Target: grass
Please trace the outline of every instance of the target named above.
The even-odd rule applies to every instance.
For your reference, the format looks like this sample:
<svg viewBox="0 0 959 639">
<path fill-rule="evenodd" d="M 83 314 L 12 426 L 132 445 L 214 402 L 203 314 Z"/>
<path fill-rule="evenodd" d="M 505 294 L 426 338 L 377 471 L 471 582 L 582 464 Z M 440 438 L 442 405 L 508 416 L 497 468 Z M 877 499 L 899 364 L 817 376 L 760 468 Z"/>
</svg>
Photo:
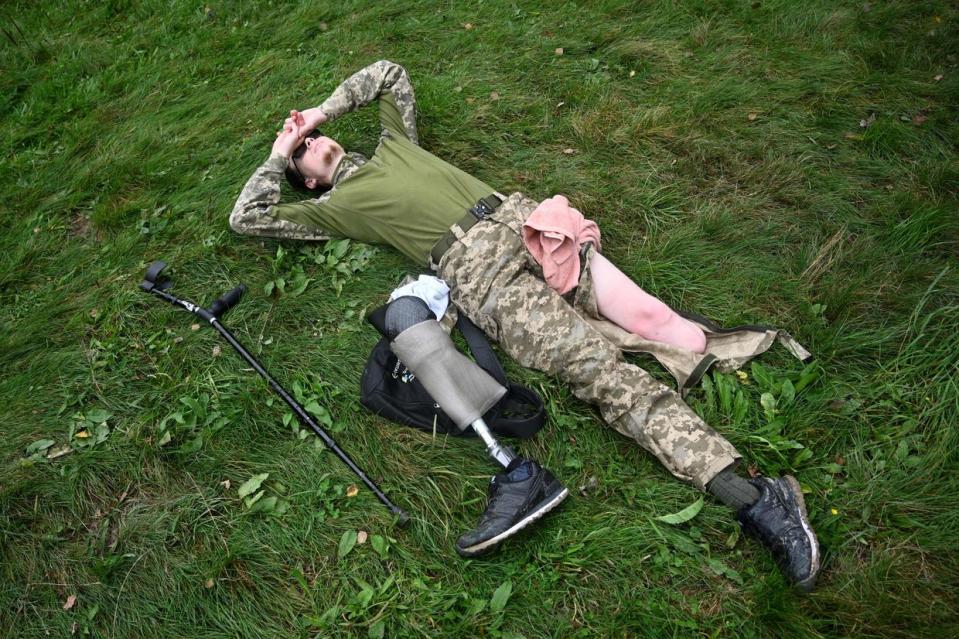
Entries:
<svg viewBox="0 0 959 639">
<path fill-rule="evenodd" d="M 0 7 L 0 355 L 4 434 L 0 449 L 0 632 L 11 637 L 419 636 L 564 637 L 943 637 L 959 633 L 958 475 L 959 279 L 958 272 L 959 11 L 949 2 L 730 1 L 481 2 L 201 3 L 115 1 L 50 4 L 11 2 Z M 412 267 L 389 248 L 379 248 L 338 291 L 327 272 L 297 245 L 238 237 L 226 225 L 234 198 L 266 152 L 284 110 L 317 104 L 345 75 L 380 57 L 404 63 L 417 86 L 421 144 L 499 189 L 544 197 L 560 191 L 603 227 L 605 252 L 652 293 L 728 324 L 763 321 L 787 328 L 818 357 L 808 371 L 777 348 L 740 377 L 714 375 L 689 401 L 765 473 L 792 472 L 801 480 L 825 556 L 821 587 L 810 596 L 795 596 L 761 547 L 738 537 L 730 512 L 709 498 L 693 521 L 674 526 L 655 520 L 699 499 L 553 379 L 509 365 L 511 376 L 541 389 L 550 409 L 549 427 L 522 448 L 556 471 L 575 494 L 562 511 L 488 560 L 463 562 L 452 545 L 481 509 L 490 466 L 479 445 L 396 427 L 360 411 L 356 395 L 362 365 L 377 337 L 362 319 Z M 179 295 L 205 302 L 243 280 L 252 290 L 227 323 L 279 379 L 329 411 L 340 444 L 417 519 L 408 531 L 397 530 L 368 491 L 349 498 L 350 472 L 283 422 L 284 409 L 210 330 L 192 330 L 190 318 L 136 290 L 146 264 L 160 257 L 172 263 Z M 372 153 L 377 130 L 369 109 L 328 127 L 348 147 Z M 266 474 L 260 505 L 248 509 L 238 490 L 251 477 Z M 296 278 L 310 279 L 302 293 L 263 293 L 277 277 Z M 764 392 L 777 402 L 774 414 L 760 404 Z M 349 548 L 359 530 L 368 540 Z"/>
</svg>

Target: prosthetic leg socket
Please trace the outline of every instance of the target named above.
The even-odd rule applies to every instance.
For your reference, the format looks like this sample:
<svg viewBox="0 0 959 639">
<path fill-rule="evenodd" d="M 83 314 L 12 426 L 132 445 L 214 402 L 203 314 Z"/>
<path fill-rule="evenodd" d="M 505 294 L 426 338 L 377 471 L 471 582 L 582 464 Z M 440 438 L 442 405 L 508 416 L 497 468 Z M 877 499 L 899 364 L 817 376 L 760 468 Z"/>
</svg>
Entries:
<svg viewBox="0 0 959 639">
<path fill-rule="evenodd" d="M 436 320 L 428 320 L 414 325 L 401 333 L 391 342 L 391 348 L 396 355 L 417 377 L 434 400 L 461 430 L 478 420 L 506 394 L 507 389 L 498 383 L 477 364 L 458 351 L 450 337 Z"/>
</svg>

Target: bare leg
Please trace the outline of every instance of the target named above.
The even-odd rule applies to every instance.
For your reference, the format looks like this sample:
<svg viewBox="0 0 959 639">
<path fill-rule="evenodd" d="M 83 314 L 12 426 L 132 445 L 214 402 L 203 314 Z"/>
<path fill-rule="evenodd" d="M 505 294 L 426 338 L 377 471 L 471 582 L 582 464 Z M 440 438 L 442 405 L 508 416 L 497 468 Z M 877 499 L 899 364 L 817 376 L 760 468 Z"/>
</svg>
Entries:
<svg viewBox="0 0 959 639">
<path fill-rule="evenodd" d="M 701 329 L 679 315 L 660 300 L 648 294 L 601 254 L 595 252 L 589 262 L 599 313 L 622 328 L 649 340 L 678 346 L 700 354 L 705 350 L 706 342 L 705 335 Z"/>
</svg>

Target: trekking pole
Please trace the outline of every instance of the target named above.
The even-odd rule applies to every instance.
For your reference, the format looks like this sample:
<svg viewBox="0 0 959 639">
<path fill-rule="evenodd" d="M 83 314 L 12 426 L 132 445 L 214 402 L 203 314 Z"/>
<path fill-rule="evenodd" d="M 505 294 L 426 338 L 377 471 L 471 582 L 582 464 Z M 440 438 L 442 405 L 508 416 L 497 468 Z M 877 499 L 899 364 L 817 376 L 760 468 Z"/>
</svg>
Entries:
<svg viewBox="0 0 959 639">
<path fill-rule="evenodd" d="M 182 307 L 196 316 L 206 321 L 240 354 L 247 363 L 268 382 L 270 386 L 289 406 L 302 424 L 311 428 L 329 449 L 333 451 L 397 518 L 398 525 L 405 526 L 409 520 L 409 516 L 402 509 L 395 505 L 337 444 L 327 432 L 321 428 L 303 408 L 260 364 L 219 321 L 221 316 L 238 303 L 246 288 L 242 285 L 237 286 L 212 303 L 208 310 L 190 301 L 178 298 L 166 291 L 172 284 L 171 280 L 158 276 L 168 265 L 162 261 L 154 261 L 147 270 L 144 279 L 138 286 L 143 290 L 159 297 L 174 305 Z"/>
</svg>

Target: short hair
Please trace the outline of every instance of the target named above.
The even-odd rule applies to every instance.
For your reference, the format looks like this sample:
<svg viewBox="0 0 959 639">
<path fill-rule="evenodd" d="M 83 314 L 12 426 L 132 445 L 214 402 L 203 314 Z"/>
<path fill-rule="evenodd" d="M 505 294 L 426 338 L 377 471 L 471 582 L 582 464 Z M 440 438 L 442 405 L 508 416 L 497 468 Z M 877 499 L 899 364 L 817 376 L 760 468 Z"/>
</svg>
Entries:
<svg viewBox="0 0 959 639">
<path fill-rule="evenodd" d="M 289 185 L 298 191 L 318 195 L 330 190 L 330 186 L 319 187 L 311 190 L 306 184 L 298 169 L 291 168 L 291 163 L 296 159 L 303 156 L 306 150 L 306 138 L 316 138 L 322 135 L 320 129 L 315 129 L 307 135 L 303 143 L 296 148 L 286 166 L 284 171 L 285 177 Z"/>
</svg>

